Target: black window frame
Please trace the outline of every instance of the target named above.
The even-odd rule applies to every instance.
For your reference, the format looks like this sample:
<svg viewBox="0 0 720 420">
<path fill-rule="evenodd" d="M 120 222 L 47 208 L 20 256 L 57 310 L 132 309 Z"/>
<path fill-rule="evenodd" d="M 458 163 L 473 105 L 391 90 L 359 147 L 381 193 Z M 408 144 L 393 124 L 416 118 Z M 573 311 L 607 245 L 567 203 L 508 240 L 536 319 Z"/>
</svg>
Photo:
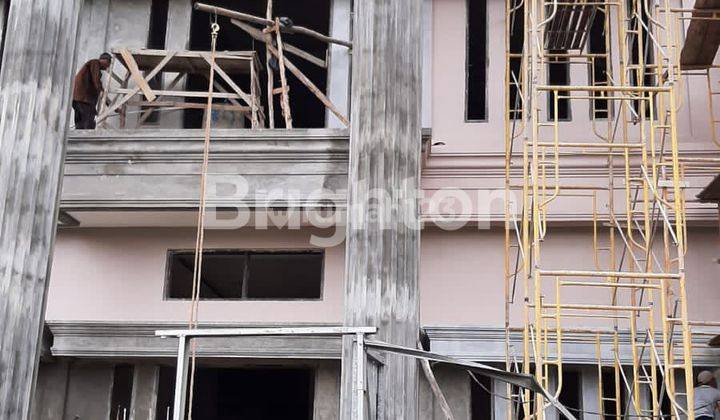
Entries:
<svg viewBox="0 0 720 420">
<path fill-rule="evenodd" d="M 465 0 L 466 19 L 465 24 L 465 86 L 464 109 L 464 123 L 485 123 L 489 122 L 488 92 L 488 78 L 489 60 L 488 53 L 489 37 L 487 0 Z M 484 78 L 482 82 L 483 99 L 482 110 L 482 118 L 470 118 L 470 108 L 471 88 L 470 84 L 471 76 L 471 34 L 478 34 L 482 32 L 484 40 L 482 59 L 482 63 Z M 481 10 L 483 14 L 483 22 L 484 30 L 471 30 L 471 2 L 482 5 Z"/>
<path fill-rule="evenodd" d="M 522 57 L 510 57 L 508 63 L 509 77 L 507 89 L 510 91 L 506 98 L 509 102 L 506 108 L 508 112 L 508 120 L 523 120 L 523 112 L 520 94 L 520 84 L 525 75 L 521 74 L 522 70 Z M 510 24 L 506 29 L 509 42 L 509 53 L 517 55 L 523 53 L 525 37 L 524 18 L 524 11 L 525 3 L 521 0 L 515 0 L 511 6 L 516 9 L 508 23 Z"/>
<path fill-rule="evenodd" d="M 568 86 L 572 84 L 571 66 L 568 57 L 549 57 L 547 65 L 547 82 L 548 86 Z M 558 105 L 562 108 L 564 106 L 567 111 L 567 115 L 563 116 L 559 110 L 557 122 L 570 122 L 573 118 L 572 107 L 571 95 L 571 91 L 557 91 L 557 96 L 568 96 L 567 98 L 558 98 Z M 555 91 L 546 90 L 547 100 L 546 121 L 554 121 L 554 101 Z M 563 67 L 566 78 L 563 84 L 553 83 L 553 69 L 559 69 Z M 566 54 L 567 50 L 550 51 L 551 53 Z"/>
<path fill-rule="evenodd" d="M 254 254 L 261 255 L 284 254 L 312 254 L 321 256 L 320 276 L 319 283 L 319 292 L 317 298 L 309 298 L 261 297 L 207 298 L 200 298 L 200 301 L 209 302 L 250 301 L 292 301 L 315 302 L 324 300 L 325 270 L 325 263 L 326 253 L 324 249 L 247 249 L 225 248 L 216 248 L 212 249 L 204 249 L 203 256 L 210 254 L 222 255 L 223 254 L 243 254 L 246 259 L 246 264 L 250 255 Z M 190 301 L 191 297 L 170 297 L 171 285 L 171 277 L 173 257 L 178 254 L 194 255 L 195 250 L 189 249 L 168 249 L 166 253 L 164 281 L 163 288 L 163 301 Z M 249 270 L 246 269 L 243 278 L 243 284 L 248 281 L 247 275 Z M 248 287 L 242 286 L 243 293 L 246 293 Z"/>
<path fill-rule="evenodd" d="M 593 16 L 593 21 L 591 22 L 586 45 L 587 52 L 591 54 L 607 54 L 606 47 L 607 38 L 609 34 L 605 33 L 605 22 L 608 18 L 605 11 L 596 9 Z M 614 115 L 614 109 L 613 102 L 608 98 L 603 97 L 601 92 L 593 92 L 592 96 L 598 99 L 591 99 L 589 109 L 589 118 L 592 120 L 605 120 L 612 119 Z M 612 62 L 598 57 L 588 63 L 588 79 L 591 85 L 605 86 L 609 86 L 609 76 L 608 72 L 611 70 Z M 598 22 L 602 22 L 602 27 L 598 37 L 598 45 L 595 45 L 596 28 L 601 24 Z M 604 116 L 598 116 L 599 113 L 604 113 Z M 604 72 L 604 74 L 598 74 L 598 71 Z"/>
</svg>

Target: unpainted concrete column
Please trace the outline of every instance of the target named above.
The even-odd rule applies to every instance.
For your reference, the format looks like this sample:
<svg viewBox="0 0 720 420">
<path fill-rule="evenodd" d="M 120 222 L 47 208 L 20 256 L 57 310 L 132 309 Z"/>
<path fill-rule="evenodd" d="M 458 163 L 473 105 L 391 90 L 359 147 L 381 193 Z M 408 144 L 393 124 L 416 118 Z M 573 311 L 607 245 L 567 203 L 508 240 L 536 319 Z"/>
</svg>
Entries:
<svg viewBox="0 0 720 420">
<path fill-rule="evenodd" d="M 41 363 L 38 372 L 38 377 L 32 404 L 32 420 L 55 420 L 63 418 L 70 372 L 70 362 L 64 360 L 60 360 L 50 363 Z"/>
<path fill-rule="evenodd" d="M 499 420 L 506 419 L 510 420 L 511 416 L 507 416 L 510 408 L 509 396 L 507 390 L 507 383 L 499 380 L 492 380 L 492 389 L 493 393 L 492 398 L 493 420 Z"/>
<path fill-rule="evenodd" d="M 340 365 L 335 362 L 327 362 L 323 361 L 318 364 L 315 370 L 314 398 L 313 409 L 313 420 L 334 420 L 339 418 L 340 398 Z"/>
<path fill-rule="evenodd" d="M 188 50 L 190 46 L 190 30 L 192 14 L 192 2 L 184 0 L 170 0 L 168 7 L 168 20 L 165 44 L 165 49 L 173 51 L 181 51 Z M 160 114 L 160 123 L 162 128 L 182 128 L 184 112 L 168 112 Z M 163 86 L 166 87 L 177 77 L 178 73 L 163 73 Z M 186 82 L 186 78 L 184 77 L 177 83 L 176 88 L 185 86 Z"/>
<path fill-rule="evenodd" d="M 416 347 L 419 333 L 418 285 L 419 229 L 417 193 L 419 186 L 421 139 L 421 2 L 416 0 L 355 0 L 352 94 L 346 264 L 345 324 L 351 326 L 378 326 L 377 339 L 404 346 Z M 377 405 L 370 407 L 371 418 L 412 420 L 417 418 L 418 364 L 413 359 L 387 353 L 385 363 L 376 374 L 371 372 L 369 383 L 378 388 L 369 390 L 369 402 L 377 395 Z M 342 418 L 350 418 L 352 411 L 352 347 L 346 339 L 343 355 L 343 369 Z"/>
<path fill-rule="evenodd" d="M 347 114 L 349 106 L 350 64 L 350 52 L 347 47 L 330 44 L 328 57 L 327 92 L 328 97 L 342 113 Z M 352 33 L 351 29 L 352 23 L 352 0 L 332 0 L 331 7 L 330 36 L 339 39 L 349 39 Z M 346 126 L 327 108 L 326 113 L 326 127 L 331 128 L 342 128 Z"/>
<path fill-rule="evenodd" d="M 54 236 L 58 196 L 70 102 L 77 23 L 82 0 L 12 0 L 10 8 L 2 68 L 0 74 L 0 420 L 28 419 L 33 385 L 36 374 L 48 276 Z"/>
<path fill-rule="evenodd" d="M 598 413 L 602 412 L 599 399 L 598 391 L 599 385 L 597 366 L 584 366 L 581 368 L 582 400 L 582 408 L 584 412 L 582 416 L 582 420 L 601 420 L 602 418 Z"/>
<path fill-rule="evenodd" d="M 141 364 L 134 365 L 133 374 L 132 396 L 130 420 L 154 420 L 156 412 L 159 375 L 159 366 L 155 365 Z"/>
<path fill-rule="evenodd" d="M 113 380 L 113 365 L 72 365 L 70 369 L 70 375 L 69 379 L 63 420 L 98 420 L 109 419 L 111 408 L 111 404 Z M 57 415 L 54 419 L 60 419 Z"/>
</svg>

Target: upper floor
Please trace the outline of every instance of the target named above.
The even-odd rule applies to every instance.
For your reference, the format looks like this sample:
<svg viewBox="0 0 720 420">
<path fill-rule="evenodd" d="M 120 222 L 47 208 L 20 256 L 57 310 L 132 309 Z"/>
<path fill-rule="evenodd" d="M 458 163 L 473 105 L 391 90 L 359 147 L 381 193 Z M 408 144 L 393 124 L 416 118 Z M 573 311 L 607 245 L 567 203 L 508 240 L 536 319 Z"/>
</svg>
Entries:
<svg viewBox="0 0 720 420">
<path fill-rule="evenodd" d="M 289 30 L 281 34 L 287 53 L 284 58 L 296 71 L 285 70 L 286 90 L 283 85 L 279 63 L 253 31 L 226 16 L 196 9 L 186 0 L 86 0 L 82 9 L 78 35 L 77 68 L 104 51 L 113 52 L 114 63 L 103 78 L 109 95 L 102 100 L 97 130 L 70 130 L 62 202 L 65 221 L 105 225 L 105 212 L 123 210 L 144 211 L 192 209 L 197 205 L 205 106 L 210 68 L 206 60 L 212 42 L 211 23 L 219 23 L 213 109 L 210 118 L 212 133 L 210 173 L 241 176 L 242 180 L 222 180 L 248 192 L 242 202 L 251 207 L 308 205 L 308 197 L 342 203 L 346 186 L 349 133 L 344 122 L 350 115 L 353 23 L 350 0 L 275 1 L 269 16 L 264 0 L 241 2 L 210 0 L 204 2 L 258 17 L 261 23 L 249 23 L 257 29 L 267 17 L 290 17 L 293 27 L 303 27 L 325 36 L 328 40 Z M 502 206 L 479 203 L 504 186 L 506 115 L 513 106 L 507 95 L 506 36 L 510 29 L 506 23 L 506 2 L 499 0 L 423 0 L 422 79 L 423 170 L 422 186 L 431 197 L 449 188 L 467 192 L 472 205 L 458 217 L 486 221 L 502 220 Z M 718 81 L 714 74 L 709 78 L 683 75 L 677 124 L 682 157 L 693 159 L 718 158 L 717 147 L 713 144 L 712 101 L 707 85 Z M 576 99 L 568 102 L 559 125 L 563 141 L 596 141 L 616 112 L 597 113 L 594 99 Z M 716 168 L 695 166 L 685 172 L 690 220 L 709 221 L 715 219 L 713 208 L 694 202 L 695 195 L 715 176 Z M 580 182 L 603 183 L 607 177 L 603 158 L 577 154 L 563 174 Z M 595 84 L 592 65 L 563 62 L 548 69 L 549 83 L 581 85 Z M 566 219 L 588 220 L 592 210 L 569 204 Z M 427 220 L 446 215 L 452 211 L 431 203 L 424 205 Z M 286 93 L 293 128 L 289 130 L 282 100 Z M 591 38 L 585 48 L 589 54 L 599 40 Z M 616 52 L 622 42 L 615 37 L 609 40 Z M 540 118 L 546 121 L 549 109 L 542 108 Z M 613 56 L 609 64 L 617 68 L 619 57 Z M 239 92 L 251 96 L 247 104 Z"/>
</svg>

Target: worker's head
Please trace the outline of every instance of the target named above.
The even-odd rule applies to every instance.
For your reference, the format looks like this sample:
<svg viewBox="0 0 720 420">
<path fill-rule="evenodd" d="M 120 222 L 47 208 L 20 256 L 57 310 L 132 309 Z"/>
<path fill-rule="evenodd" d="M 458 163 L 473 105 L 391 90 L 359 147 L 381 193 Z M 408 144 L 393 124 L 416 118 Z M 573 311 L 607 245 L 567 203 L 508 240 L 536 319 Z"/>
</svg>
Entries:
<svg viewBox="0 0 720 420">
<path fill-rule="evenodd" d="M 706 385 L 715 386 L 716 381 L 714 376 L 712 372 L 705 370 L 699 373 L 697 377 L 697 380 L 700 385 Z"/>
<path fill-rule="evenodd" d="M 106 69 L 109 67 L 112 57 L 109 53 L 104 52 L 100 55 L 99 59 L 100 63 L 102 69 Z"/>
</svg>

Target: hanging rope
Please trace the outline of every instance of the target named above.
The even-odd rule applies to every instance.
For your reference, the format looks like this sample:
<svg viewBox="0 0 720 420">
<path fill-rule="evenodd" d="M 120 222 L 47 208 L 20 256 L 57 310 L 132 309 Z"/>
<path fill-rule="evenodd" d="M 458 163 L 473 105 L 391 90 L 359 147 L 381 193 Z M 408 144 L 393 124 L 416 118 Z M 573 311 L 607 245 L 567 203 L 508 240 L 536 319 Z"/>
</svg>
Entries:
<svg viewBox="0 0 720 420">
<path fill-rule="evenodd" d="M 198 325 L 198 315 L 200 292 L 200 283 L 202 271 L 206 208 L 206 184 L 209 162 L 209 154 L 211 133 L 212 111 L 217 37 L 220 27 L 217 23 L 217 15 L 211 26 L 211 53 L 208 95 L 205 117 L 204 143 L 200 187 L 200 200 L 197 218 L 197 230 L 194 254 L 194 264 L 190 310 L 188 329 L 196 329 Z M 196 366 L 196 342 L 192 340 L 190 354 L 191 364 L 190 368 L 188 420 L 192 420 L 194 385 Z"/>
</svg>

